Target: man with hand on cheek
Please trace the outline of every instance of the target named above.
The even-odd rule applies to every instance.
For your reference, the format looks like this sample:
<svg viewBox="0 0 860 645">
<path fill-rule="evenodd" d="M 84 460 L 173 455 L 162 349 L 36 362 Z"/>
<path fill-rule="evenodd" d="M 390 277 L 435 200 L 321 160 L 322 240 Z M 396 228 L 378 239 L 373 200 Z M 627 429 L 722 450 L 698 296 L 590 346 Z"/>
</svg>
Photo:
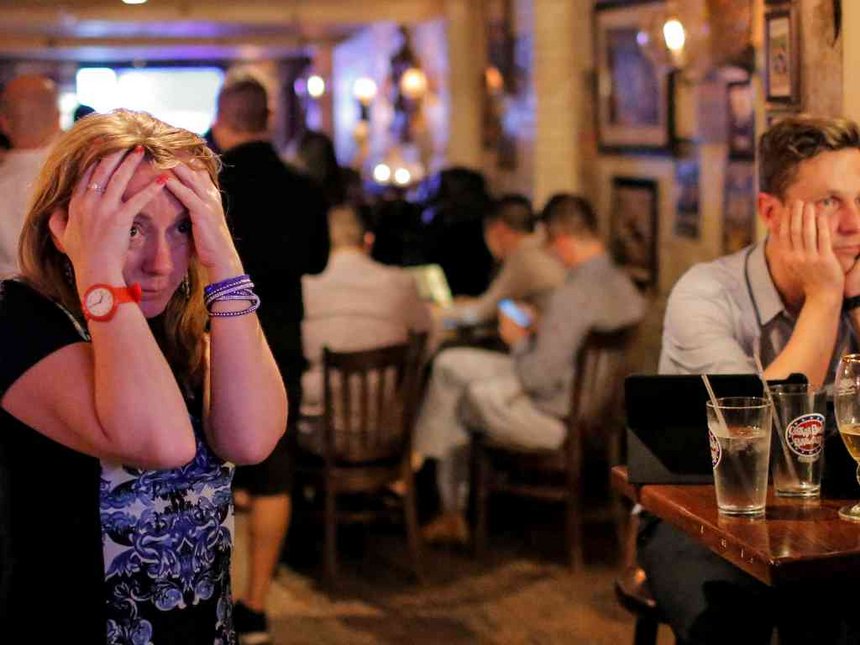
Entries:
<svg viewBox="0 0 860 645">
<path fill-rule="evenodd" d="M 782 120 L 762 135 L 759 145 L 760 182 L 757 209 L 769 232 L 766 240 L 719 260 L 694 266 L 679 281 L 668 298 L 659 371 L 665 374 L 754 373 L 756 352 L 760 355 L 767 379 L 782 379 L 795 372 L 804 373 L 814 388 L 832 384 L 839 359 L 844 353 L 856 350 L 860 318 L 860 269 L 856 260 L 860 250 L 860 128 L 850 120 L 800 117 Z M 834 598 L 803 595 L 802 608 L 794 602 L 799 590 L 773 591 L 656 518 L 644 514 L 639 536 L 639 555 L 653 592 L 680 643 L 769 642 L 775 623 L 786 642 L 839 642 L 840 621 L 827 612 L 839 612 Z"/>
</svg>

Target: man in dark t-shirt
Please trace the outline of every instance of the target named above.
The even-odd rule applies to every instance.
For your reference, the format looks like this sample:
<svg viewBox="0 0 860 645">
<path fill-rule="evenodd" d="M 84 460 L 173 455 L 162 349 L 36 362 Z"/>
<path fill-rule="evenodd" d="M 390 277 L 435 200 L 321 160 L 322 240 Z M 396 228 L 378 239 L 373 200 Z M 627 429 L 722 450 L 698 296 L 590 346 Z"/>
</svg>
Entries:
<svg viewBox="0 0 860 645">
<path fill-rule="evenodd" d="M 218 115 L 211 132 L 222 153 L 223 167 L 220 178 L 227 216 L 243 263 L 263 303 L 257 314 L 284 379 L 289 399 L 289 427 L 293 428 L 300 408 L 301 374 L 305 367 L 301 338 L 301 322 L 303 315 L 301 275 L 321 273 L 327 263 L 329 246 L 326 206 L 321 190 L 309 179 L 288 167 L 280 160 L 267 135 L 269 115 L 267 91 L 257 79 L 245 76 L 227 80 L 218 97 Z M 252 634 L 265 637 L 267 627 L 263 609 L 267 593 L 287 530 L 290 512 L 291 468 L 288 447 L 294 433 L 290 428 L 267 460 L 261 464 L 237 468 L 234 488 L 249 494 L 249 575 L 245 590 L 239 590 L 234 616 L 236 628 L 240 636 Z"/>
</svg>

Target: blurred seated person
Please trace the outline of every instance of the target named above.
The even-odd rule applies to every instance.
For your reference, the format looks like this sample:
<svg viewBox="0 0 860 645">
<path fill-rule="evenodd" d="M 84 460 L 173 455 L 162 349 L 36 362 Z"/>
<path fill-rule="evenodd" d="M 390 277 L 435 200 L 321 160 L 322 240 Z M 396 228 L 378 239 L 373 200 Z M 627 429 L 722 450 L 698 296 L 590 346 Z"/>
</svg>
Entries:
<svg viewBox="0 0 860 645">
<path fill-rule="evenodd" d="M 425 264 L 426 258 L 423 246 L 421 215 L 420 208 L 403 197 L 402 190 L 389 187 L 383 194 L 375 199 L 372 208 L 372 216 L 374 235 L 374 242 L 370 257 L 379 263 L 396 266 L 408 266 Z"/>
<path fill-rule="evenodd" d="M 575 356 L 590 329 L 612 330 L 638 323 L 644 313 L 644 301 L 628 276 L 613 264 L 597 231 L 595 214 L 586 199 L 570 194 L 554 198 L 544 211 L 548 247 L 567 269 L 566 281 L 553 294 L 541 319 L 537 319 L 535 310 L 524 304 L 519 307 L 531 315 L 532 323 L 524 327 L 502 312 L 498 331 L 510 350 L 510 355 L 471 348 L 454 348 L 441 352 L 435 359 L 427 395 L 417 418 L 414 442 L 415 452 L 437 460 L 437 482 L 443 513 L 424 528 L 424 538 L 430 541 L 466 542 L 468 533 L 463 513 L 468 479 L 468 427 L 480 427 L 493 441 L 528 450 L 556 450 L 565 438 L 565 426 L 562 420 L 568 413 Z"/>
<path fill-rule="evenodd" d="M 427 305 L 420 301 L 415 281 L 405 270 L 380 264 L 369 257 L 373 236 L 359 208 L 342 205 L 332 209 L 329 214 L 331 249 L 328 265 L 321 274 L 302 278 L 305 312 L 303 323 L 303 343 L 305 356 L 312 367 L 303 374 L 302 385 L 303 396 L 302 409 L 303 416 L 322 415 L 322 357 L 323 347 L 338 351 L 359 351 L 406 342 L 409 332 L 429 332 L 432 319 Z"/>
<path fill-rule="evenodd" d="M 488 288 L 493 265 L 493 258 L 485 243 L 482 221 L 491 204 L 484 178 L 480 173 L 466 168 L 456 167 L 443 170 L 427 182 L 429 195 L 421 215 L 421 238 L 424 258 L 421 264 L 432 263 L 438 264 L 443 268 L 453 295 L 479 296 Z"/>
<path fill-rule="evenodd" d="M 336 206 L 346 201 L 346 190 L 345 177 L 337 160 L 333 143 L 325 133 L 312 130 L 306 130 L 300 139 L 297 152 L 297 162 L 303 171 L 320 187 L 329 206 Z"/>
<path fill-rule="evenodd" d="M 539 310 L 543 309 L 551 292 L 564 282 L 566 270 L 563 264 L 545 248 L 544 234 L 534 232 L 534 217 L 529 200 L 525 196 L 512 194 L 498 199 L 484 218 L 484 237 L 487 247 L 495 259 L 501 263 L 501 268 L 487 290 L 477 299 L 460 299 L 453 308 L 445 310 L 441 314 L 445 320 L 465 324 L 474 324 L 495 319 L 499 301 L 506 299 L 524 301 L 535 306 Z"/>
</svg>

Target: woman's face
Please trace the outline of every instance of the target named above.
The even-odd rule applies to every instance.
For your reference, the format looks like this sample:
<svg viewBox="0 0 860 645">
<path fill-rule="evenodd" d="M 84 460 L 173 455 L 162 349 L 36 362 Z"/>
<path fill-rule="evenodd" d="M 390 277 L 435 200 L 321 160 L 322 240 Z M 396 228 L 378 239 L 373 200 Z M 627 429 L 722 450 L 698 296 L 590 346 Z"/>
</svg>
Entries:
<svg viewBox="0 0 860 645">
<path fill-rule="evenodd" d="M 145 317 L 150 318 L 162 313 L 187 272 L 193 249 L 193 244 L 190 217 L 185 207 L 166 189 L 162 189 L 135 217 L 130 232 L 129 248 L 126 254 L 123 274 L 127 284 L 139 283 L 142 289 L 142 297 L 140 305 Z M 164 171 L 154 168 L 150 163 L 144 162 L 139 166 L 128 185 L 122 199 L 127 200 L 149 184 Z"/>
</svg>

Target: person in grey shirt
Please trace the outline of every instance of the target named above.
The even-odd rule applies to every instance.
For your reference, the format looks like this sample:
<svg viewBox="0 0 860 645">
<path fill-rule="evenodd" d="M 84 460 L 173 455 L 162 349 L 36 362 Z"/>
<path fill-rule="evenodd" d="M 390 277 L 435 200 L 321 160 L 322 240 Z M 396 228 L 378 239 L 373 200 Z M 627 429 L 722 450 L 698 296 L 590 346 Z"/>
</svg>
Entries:
<svg viewBox="0 0 860 645">
<path fill-rule="evenodd" d="M 837 362 L 845 351 L 854 351 L 860 320 L 860 149 L 860 131 L 853 121 L 796 116 L 779 122 L 762 136 L 759 144 L 760 184 L 757 209 L 769 232 L 766 240 L 725 258 L 692 267 L 678 282 L 669 297 L 664 326 L 660 373 L 753 373 L 755 352 L 759 352 L 768 379 L 782 379 L 795 372 L 804 373 L 815 388 L 832 383 Z M 839 619 L 837 602 L 826 594 L 809 594 L 807 589 L 773 591 L 661 521 L 646 515 L 639 526 L 639 555 L 655 597 L 680 643 L 769 643 L 774 625 L 779 629 L 781 642 L 843 642 L 846 633 Z"/>
<path fill-rule="evenodd" d="M 542 232 L 535 232 L 534 216 L 530 201 L 522 195 L 510 194 L 498 199 L 484 219 L 484 239 L 492 255 L 502 265 L 486 292 L 476 298 L 459 299 L 455 305 L 441 312 L 442 318 L 449 324 L 474 324 L 495 319 L 498 302 L 506 298 L 524 301 L 541 309 L 545 306 L 550 293 L 564 282 L 566 270 L 562 263 L 547 250 Z"/>
<path fill-rule="evenodd" d="M 414 447 L 419 454 L 438 459 L 437 478 L 443 513 L 424 529 L 424 538 L 433 541 L 466 541 L 468 532 L 463 514 L 468 467 L 466 418 L 477 423 L 495 441 L 526 449 L 557 449 L 564 439 L 565 429 L 562 419 L 568 412 L 570 386 L 576 354 L 590 329 L 611 330 L 636 324 L 644 315 L 644 301 L 627 275 L 613 265 L 597 232 L 595 216 L 587 201 L 572 194 L 555 199 L 545 213 L 549 248 L 568 270 L 565 283 L 553 293 L 544 314 L 538 322 L 535 311 L 522 304 L 532 315 L 534 323 L 524 327 L 505 315 L 500 315 L 500 335 L 510 348 L 510 355 L 469 348 L 455 348 L 440 352 L 435 361 L 428 390 L 417 420 Z"/>
</svg>

